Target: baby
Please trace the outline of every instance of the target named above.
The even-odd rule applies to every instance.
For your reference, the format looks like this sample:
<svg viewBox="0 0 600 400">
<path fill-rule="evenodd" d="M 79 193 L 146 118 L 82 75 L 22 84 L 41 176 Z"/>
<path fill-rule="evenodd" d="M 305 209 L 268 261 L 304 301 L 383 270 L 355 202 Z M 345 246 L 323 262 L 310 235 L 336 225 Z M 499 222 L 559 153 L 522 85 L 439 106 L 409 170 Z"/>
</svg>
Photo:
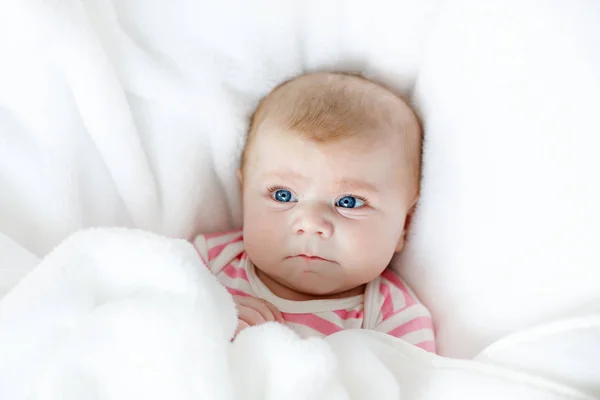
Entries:
<svg viewBox="0 0 600 400">
<path fill-rule="evenodd" d="M 430 314 L 407 285 L 388 266 L 394 254 L 402 250 L 412 214 L 419 195 L 422 129 L 414 112 L 401 98 L 382 86 L 357 75 L 341 73 L 315 73 L 301 76 L 281 84 L 262 100 L 252 118 L 239 172 L 243 196 L 243 230 L 220 234 L 199 235 L 193 242 L 206 264 L 233 296 L 237 306 L 239 318 L 238 332 L 246 327 L 272 321 L 283 322 L 302 336 L 326 336 L 345 329 L 359 328 L 380 331 L 404 340 L 429 351 L 436 351 Z"/>
</svg>

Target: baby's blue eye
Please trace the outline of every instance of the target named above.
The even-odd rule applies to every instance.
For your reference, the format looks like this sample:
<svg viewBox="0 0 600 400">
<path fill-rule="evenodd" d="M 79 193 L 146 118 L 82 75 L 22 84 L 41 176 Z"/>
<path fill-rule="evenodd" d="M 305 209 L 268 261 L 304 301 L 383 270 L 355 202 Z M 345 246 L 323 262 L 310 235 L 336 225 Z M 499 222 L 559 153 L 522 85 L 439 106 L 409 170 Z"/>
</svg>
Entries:
<svg viewBox="0 0 600 400">
<path fill-rule="evenodd" d="M 335 203 L 336 207 L 347 208 L 351 208 L 349 209 L 362 207 L 366 204 L 361 200 L 353 196 L 345 196 L 341 198 Z"/>
<path fill-rule="evenodd" d="M 297 200 L 289 190 L 284 189 L 280 189 L 275 191 L 272 195 L 273 199 L 279 202 L 287 203 L 288 202 L 296 202 Z"/>
</svg>

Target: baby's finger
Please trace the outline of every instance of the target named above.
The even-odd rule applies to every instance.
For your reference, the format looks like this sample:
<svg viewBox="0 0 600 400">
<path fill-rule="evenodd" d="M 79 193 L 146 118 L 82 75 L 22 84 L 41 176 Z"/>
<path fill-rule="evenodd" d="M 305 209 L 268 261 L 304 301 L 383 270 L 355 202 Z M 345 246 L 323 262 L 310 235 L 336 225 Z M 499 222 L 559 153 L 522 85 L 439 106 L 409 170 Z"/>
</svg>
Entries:
<svg viewBox="0 0 600 400">
<path fill-rule="evenodd" d="M 282 315 L 282 314 L 274 305 L 267 301 L 265 301 L 265 305 L 268 307 L 272 314 L 276 322 L 285 323 L 285 321 Z"/>
<path fill-rule="evenodd" d="M 240 305 L 238 308 L 238 319 L 245 322 L 250 326 L 258 325 L 267 321 L 260 312 L 255 309 L 251 307 Z"/>
<path fill-rule="evenodd" d="M 234 338 L 244 329 L 249 327 L 248 323 L 242 320 L 238 320 L 238 324 L 236 330 L 234 334 Z"/>
<path fill-rule="evenodd" d="M 245 298 L 239 300 L 238 305 L 243 306 L 254 309 L 256 311 L 261 314 L 265 321 L 262 322 L 271 321 L 275 321 L 276 319 L 271 310 L 267 305 L 267 302 L 261 299 L 255 298 Z"/>
</svg>

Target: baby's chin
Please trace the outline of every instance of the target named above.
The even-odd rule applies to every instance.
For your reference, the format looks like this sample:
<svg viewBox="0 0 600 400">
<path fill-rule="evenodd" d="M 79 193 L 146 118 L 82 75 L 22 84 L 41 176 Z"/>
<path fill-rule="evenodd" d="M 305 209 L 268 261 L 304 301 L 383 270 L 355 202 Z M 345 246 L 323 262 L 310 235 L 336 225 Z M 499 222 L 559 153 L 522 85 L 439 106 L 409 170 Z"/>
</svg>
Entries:
<svg viewBox="0 0 600 400">
<path fill-rule="evenodd" d="M 339 264 L 330 262 L 311 262 L 309 265 L 304 262 L 300 262 L 296 260 L 287 260 L 273 268 L 269 268 L 265 271 L 257 267 L 259 274 L 264 274 L 283 288 L 284 292 L 287 291 L 291 297 L 305 300 L 314 299 L 325 299 L 344 298 L 364 293 L 365 284 L 361 282 L 349 282 L 348 276 L 343 273 L 343 269 Z"/>
</svg>

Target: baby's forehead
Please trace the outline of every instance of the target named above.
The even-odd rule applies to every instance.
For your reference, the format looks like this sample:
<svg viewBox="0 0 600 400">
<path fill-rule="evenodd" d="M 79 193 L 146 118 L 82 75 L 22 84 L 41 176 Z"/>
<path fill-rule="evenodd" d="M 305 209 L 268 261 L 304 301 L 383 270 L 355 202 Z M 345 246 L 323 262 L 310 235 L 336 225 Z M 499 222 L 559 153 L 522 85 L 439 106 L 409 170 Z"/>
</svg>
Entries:
<svg viewBox="0 0 600 400">
<path fill-rule="evenodd" d="M 318 141 L 288 130 L 276 128 L 260 132 L 248 154 L 248 162 L 251 169 L 253 164 L 259 170 L 288 167 L 293 168 L 309 167 L 315 165 L 335 169 L 342 175 L 345 170 L 352 171 L 370 170 L 376 172 L 376 167 L 401 169 L 408 160 L 403 160 L 402 141 L 395 135 L 383 132 L 375 132 L 356 135 L 339 139 L 334 141 Z"/>
</svg>

